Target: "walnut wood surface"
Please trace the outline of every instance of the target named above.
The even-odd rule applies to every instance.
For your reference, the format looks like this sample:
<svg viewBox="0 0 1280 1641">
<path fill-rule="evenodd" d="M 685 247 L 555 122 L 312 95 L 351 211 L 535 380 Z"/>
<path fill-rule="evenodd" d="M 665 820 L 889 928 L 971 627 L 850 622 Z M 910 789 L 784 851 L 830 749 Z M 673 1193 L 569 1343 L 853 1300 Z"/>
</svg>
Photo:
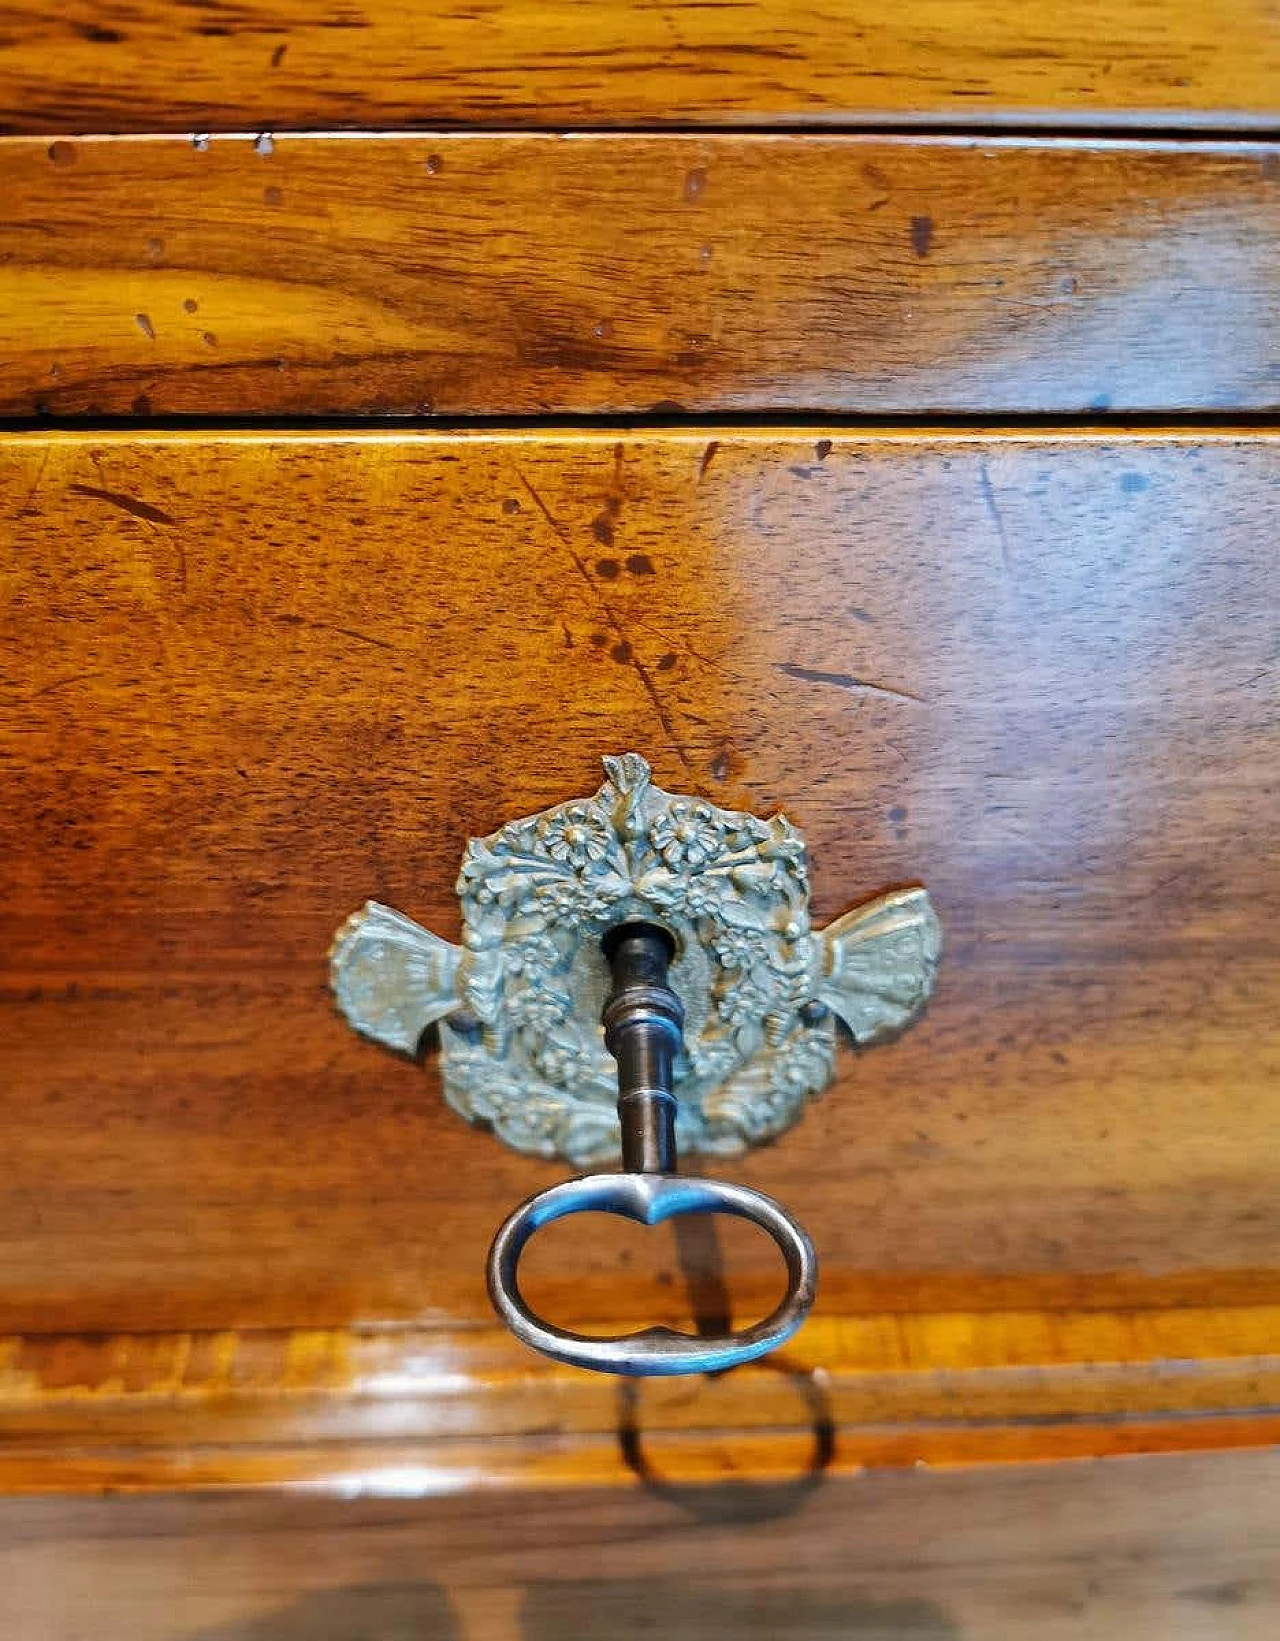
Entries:
<svg viewBox="0 0 1280 1641">
<path fill-rule="evenodd" d="M 76 1641 L 87 1635 L 143 1641 L 360 1641 L 401 1636 L 443 1641 L 637 1641 L 660 1633 L 697 1641 L 1020 1641 L 1030 1634 L 1056 1641 L 1272 1641 L 1280 1620 L 1280 1524 L 1275 1507 L 1280 1461 L 1275 1454 L 1214 1454 L 1009 1468 L 861 1475 L 788 1490 L 732 1478 L 713 1485 L 612 1492 L 553 1491 L 420 1500 L 280 1498 L 27 1499 L 0 1503 L 0 1569 L 10 1623 L 25 1641 Z"/>
<path fill-rule="evenodd" d="M 0 414 L 573 413 L 688 410 L 1018 411 L 1268 409 L 1280 399 L 1280 146 L 1266 145 L 795 136 L 483 137 L 279 138 L 266 156 L 248 138 L 0 141 Z"/>
<path fill-rule="evenodd" d="M 848 122 L 999 124 L 1005 122 L 1246 126 L 1274 120 L 1280 108 L 1280 55 L 1273 7 L 1265 0 L 1083 0 L 1068 7 L 1006 0 L 739 0 L 723 4 L 651 0 L 453 0 L 371 0 L 359 7 L 265 0 L 174 6 L 159 0 L 78 0 L 53 8 L 19 0 L 6 8 L 0 55 L 0 107 L 5 130 L 168 130 L 453 124 L 526 125 L 739 124 Z"/>
<path fill-rule="evenodd" d="M 1175 1310 L 968 1311 L 818 1317 L 780 1354 L 727 1375 L 634 1385 L 560 1366 L 532 1354 L 497 1326 L 456 1330 L 412 1328 L 55 1336 L 0 1339 L 0 1487 L 4 1492 L 305 1485 L 395 1494 L 411 1470 L 422 1493 L 462 1487 L 621 1486 L 636 1481 L 724 1482 L 749 1455 L 750 1475 L 783 1483 L 861 1469 L 962 1462 L 1010 1462 L 1268 1444 L 1280 1439 L 1280 1311 L 1275 1307 L 1186 1307 Z"/>
<path fill-rule="evenodd" d="M 0 445 L 0 490 L 15 547 L 5 571 L 0 831 L 4 1030 L 0 1033 L 0 1318 L 16 1331 L 320 1327 L 362 1319 L 487 1320 L 482 1255 L 502 1214 L 560 1171 L 511 1154 L 442 1107 L 434 1075 L 359 1041 L 329 1008 L 323 958 L 334 927 L 370 894 L 456 936 L 453 882 L 465 837 L 598 785 L 601 752 L 641 749 L 664 784 L 765 813 L 782 805 L 808 836 L 819 919 L 891 884 L 921 878 L 933 891 L 949 943 L 929 1016 L 897 1045 L 843 1058 L 840 1080 L 794 1132 L 731 1170 L 786 1202 L 812 1230 L 824 1268 L 820 1309 L 1259 1302 L 1279 1296 L 1277 1162 L 1275 675 L 1276 436 L 1266 433 L 840 432 L 14 435 Z M 615 1222 L 591 1238 L 553 1226 L 529 1249 L 529 1293 L 565 1321 L 683 1314 L 768 1301 L 778 1274 L 744 1226 L 671 1244 Z"/>
</svg>

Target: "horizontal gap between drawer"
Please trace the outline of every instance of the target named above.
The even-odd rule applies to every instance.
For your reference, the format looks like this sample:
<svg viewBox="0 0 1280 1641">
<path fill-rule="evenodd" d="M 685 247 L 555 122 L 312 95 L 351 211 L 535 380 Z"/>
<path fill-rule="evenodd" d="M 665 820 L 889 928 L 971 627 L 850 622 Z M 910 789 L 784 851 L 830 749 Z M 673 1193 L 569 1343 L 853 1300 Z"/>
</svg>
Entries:
<svg viewBox="0 0 1280 1641">
<path fill-rule="evenodd" d="M 580 139 L 679 138 L 685 139 L 783 137 L 958 140 L 1053 141 L 1076 144 L 1096 141 L 1120 145 L 1146 143 L 1174 147 L 1196 143 L 1280 142 L 1280 110 L 1275 115 L 1221 114 L 1218 119 L 1191 122 L 1174 113 L 1164 122 L 1123 117 L 1074 120 L 1068 115 L 1054 121 L 1027 121 L 1014 117 L 988 117 L 980 122 L 902 120 L 721 123 L 536 124 L 507 122 L 492 126 L 438 120 L 423 126 L 348 127 L 325 124 L 247 128 L 242 126 L 206 127 L 190 131 L 143 127 L 104 131 L 59 127 L 37 130 L 0 126 L 0 143 L 53 141 L 60 138 L 81 141 L 123 142 L 207 139 L 258 141 L 265 135 L 275 139 L 347 139 L 352 141 L 442 137 Z"/>
<path fill-rule="evenodd" d="M 438 418 L 404 416 L 298 415 L 284 417 L 177 415 L 144 418 L 128 416 L 0 418 L 0 435 L 65 432 L 207 432 L 211 433 L 420 432 L 444 435 L 474 431 L 551 432 L 561 429 L 644 432 L 681 429 L 768 430 L 808 429 L 933 431 L 972 430 L 987 433 L 1030 430 L 1123 433 L 1130 430 L 1183 432 L 1196 429 L 1280 429 L 1280 407 L 1271 411 L 1206 412 L 1202 410 L 1147 412 L 1012 413 L 932 414 L 928 412 L 857 414 L 835 412 L 816 406 L 807 411 L 780 413 L 728 413 L 686 412 L 594 415 L 555 413 L 543 417 L 485 416 Z"/>
</svg>

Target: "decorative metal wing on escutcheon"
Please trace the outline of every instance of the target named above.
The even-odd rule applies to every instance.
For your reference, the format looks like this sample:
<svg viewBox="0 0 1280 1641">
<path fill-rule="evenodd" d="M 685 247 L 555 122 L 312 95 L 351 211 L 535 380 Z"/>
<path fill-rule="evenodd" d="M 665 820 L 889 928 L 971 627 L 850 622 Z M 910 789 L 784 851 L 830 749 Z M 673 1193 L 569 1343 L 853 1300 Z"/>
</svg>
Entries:
<svg viewBox="0 0 1280 1641">
<path fill-rule="evenodd" d="M 941 949 L 940 926 L 923 887 L 893 891 L 849 912 L 820 931 L 811 928 L 804 840 L 783 815 L 764 819 L 658 789 L 642 756 L 605 757 L 606 782 L 593 797 L 561 804 L 468 844 L 457 886 L 465 926 L 461 946 L 446 942 L 392 909 L 370 901 L 341 927 L 331 952 L 331 980 L 338 1007 L 355 1030 L 401 1052 L 416 1053 L 425 1029 L 438 1021 L 444 1090 L 450 1106 L 521 1151 L 591 1167 L 618 1157 L 617 1068 L 605 1049 L 599 1020 L 609 978 L 600 942 L 606 930 L 626 920 L 656 921 L 672 933 L 677 949 L 669 977 L 685 1008 L 684 1049 L 676 1065 L 681 1150 L 733 1155 L 785 1131 L 832 1077 L 838 1017 L 862 1047 L 894 1037 L 920 1013 L 932 991 Z"/>
</svg>

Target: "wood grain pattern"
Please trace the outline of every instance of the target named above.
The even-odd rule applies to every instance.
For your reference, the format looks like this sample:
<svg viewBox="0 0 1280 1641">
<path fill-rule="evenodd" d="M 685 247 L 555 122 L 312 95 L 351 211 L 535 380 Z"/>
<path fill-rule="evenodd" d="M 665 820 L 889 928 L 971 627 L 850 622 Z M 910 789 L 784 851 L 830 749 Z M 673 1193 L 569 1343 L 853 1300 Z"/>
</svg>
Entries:
<svg viewBox="0 0 1280 1641">
<path fill-rule="evenodd" d="M 0 1502 L 0 1570 L 12 1623 L 27 1641 L 77 1641 L 85 1635 L 128 1636 L 131 1641 L 369 1641 L 370 1637 L 419 1636 L 435 1641 L 635 1641 L 662 1632 L 697 1641 L 1018 1641 L 1033 1633 L 1052 1641 L 1272 1641 L 1280 1615 L 1280 1532 L 1274 1507 L 1280 1464 L 1275 1454 L 1217 1454 L 1008 1469 L 865 1474 L 790 1493 L 741 1481 L 676 1489 L 386 1500 L 260 1497 L 20 1500 Z"/>
<path fill-rule="evenodd" d="M 459 1330 L 409 1328 L 31 1337 L 0 1340 L 0 1491 L 23 1492 L 306 1485 L 400 1493 L 410 1472 L 422 1493 L 478 1487 L 608 1486 L 727 1481 L 748 1461 L 751 1476 L 798 1484 L 870 1466 L 1015 1461 L 1274 1444 L 1280 1436 L 1280 1311 L 1275 1307 L 1185 1307 L 1175 1311 L 962 1312 L 819 1317 L 782 1353 L 729 1375 L 634 1385 L 557 1366 L 525 1350 L 497 1326 Z"/>
<path fill-rule="evenodd" d="M 258 0 L 173 7 L 160 0 L 76 0 L 52 10 L 19 0 L 7 7 L 0 59 L 0 104 L 6 130 L 175 130 L 456 124 L 525 125 L 918 123 L 1121 123 L 1237 127 L 1275 122 L 1280 69 L 1274 11 L 1267 0 L 1219 0 L 1211 7 L 1180 0 L 1084 0 L 1068 8 L 1017 0 L 903 0 L 892 8 L 862 0 L 739 0 L 721 5 L 640 0 L 456 0 L 443 4 L 372 0 L 358 8 Z"/>
<path fill-rule="evenodd" d="M 844 1059 L 840 1079 L 795 1131 L 733 1171 L 786 1201 L 811 1228 L 824 1266 L 819 1312 L 1129 1302 L 1275 1302 L 1277 1277 L 1276 843 L 1276 437 L 1273 433 L 811 432 L 14 436 L 0 445 L 0 491 L 19 549 L 5 566 L 0 828 L 4 1029 L 0 1036 L 0 1318 L 13 1331 L 325 1327 L 358 1319 L 487 1320 L 482 1255 L 501 1215 L 558 1171 L 508 1153 L 443 1109 L 433 1076 L 357 1040 L 328 1006 L 323 955 L 337 922 L 370 894 L 455 937 L 454 878 L 465 837 L 596 786 L 603 751 L 644 750 L 663 784 L 762 812 L 783 806 L 807 833 L 820 920 L 895 881 L 928 882 L 949 939 L 935 1006 L 900 1044 Z M 697 1313 L 767 1301 L 778 1275 L 745 1226 L 682 1247 L 615 1222 L 590 1239 L 550 1226 L 528 1254 L 529 1295 L 564 1319 L 687 1315 L 680 1263 Z"/>
<path fill-rule="evenodd" d="M 1268 409 L 1280 401 L 1280 147 L 1269 145 L 821 137 L 435 137 L 280 139 L 266 156 L 250 140 L 0 141 L 0 413 L 63 414 L 555 413 L 751 410 L 1052 412 Z"/>
</svg>

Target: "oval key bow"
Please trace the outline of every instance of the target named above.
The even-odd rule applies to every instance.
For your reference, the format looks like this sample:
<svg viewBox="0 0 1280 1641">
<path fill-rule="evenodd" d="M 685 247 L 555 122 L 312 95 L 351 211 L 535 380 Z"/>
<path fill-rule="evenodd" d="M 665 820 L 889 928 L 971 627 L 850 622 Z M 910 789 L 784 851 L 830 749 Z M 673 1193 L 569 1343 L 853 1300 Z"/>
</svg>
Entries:
<svg viewBox="0 0 1280 1641">
<path fill-rule="evenodd" d="M 617 1061 L 624 1172 L 589 1175 L 549 1188 L 519 1206 L 498 1231 L 488 1258 L 488 1289 L 496 1310 L 518 1339 L 552 1358 L 584 1368 L 630 1376 L 719 1372 L 767 1353 L 795 1333 L 812 1307 L 816 1286 L 816 1258 L 808 1235 L 775 1200 L 739 1184 L 677 1176 L 673 1063 L 684 1023 L 681 1005 L 665 979 L 674 947 L 664 930 L 649 924 L 626 924 L 613 931 L 604 944 L 613 973 L 613 989 L 604 1008 L 605 1042 Z M 542 1226 L 574 1213 L 606 1211 L 651 1226 L 678 1215 L 705 1212 L 734 1215 L 762 1227 L 782 1252 L 788 1272 L 788 1293 L 769 1316 L 745 1330 L 719 1337 L 691 1336 L 662 1326 L 604 1339 L 553 1327 L 530 1310 L 518 1289 L 518 1264 L 525 1245 Z"/>
</svg>

